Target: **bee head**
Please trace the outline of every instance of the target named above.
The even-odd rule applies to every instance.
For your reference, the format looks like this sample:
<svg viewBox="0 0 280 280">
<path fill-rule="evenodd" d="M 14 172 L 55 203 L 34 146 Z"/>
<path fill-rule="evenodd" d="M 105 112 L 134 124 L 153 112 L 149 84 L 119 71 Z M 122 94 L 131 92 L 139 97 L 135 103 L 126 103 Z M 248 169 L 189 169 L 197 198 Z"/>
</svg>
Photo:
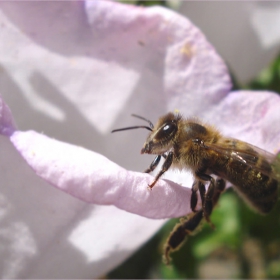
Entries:
<svg viewBox="0 0 280 280">
<path fill-rule="evenodd" d="M 174 143 L 174 139 L 177 133 L 178 129 L 178 124 L 179 120 L 183 117 L 177 114 L 169 113 L 168 114 L 162 117 L 161 117 L 156 125 L 152 130 L 149 136 L 148 136 L 143 148 L 141 149 L 141 153 L 144 154 L 144 153 L 151 154 L 159 154 L 159 155 L 169 151 L 173 147 Z"/>
<path fill-rule="evenodd" d="M 169 113 L 164 116 L 160 118 L 155 127 L 152 122 L 140 116 L 133 114 L 132 116 L 142 119 L 149 123 L 149 126 L 134 126 L 117 129 L 113 130 L 112 132 L 122 131 L 127 130 L 133 129 L 144 128 L 151 131 L 145 143 L 143 148 L 141 150 L 141 154 L 162 154 L 169 151 L 173 147 L 174 143 L 174 139 L 178 130 L 178 123 L 182 117 L 178 114 Z"/>
</svg>

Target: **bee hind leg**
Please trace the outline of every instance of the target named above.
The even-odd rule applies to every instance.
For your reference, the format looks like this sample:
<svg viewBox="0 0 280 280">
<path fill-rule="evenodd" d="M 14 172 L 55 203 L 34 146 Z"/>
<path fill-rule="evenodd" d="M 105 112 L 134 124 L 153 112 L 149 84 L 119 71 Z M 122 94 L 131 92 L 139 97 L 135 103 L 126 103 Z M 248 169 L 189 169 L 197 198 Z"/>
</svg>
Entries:
<svg viewBox="0 0 280 280">
<path fill-rule="evenodd" d="M 186 236 L 187 236 L 194 232 L 194 231 L 198 226 L 203 218 L 203 210 L 201 209 L 195 213 L 189 218 L 180 220 L 180 223 L 176 224 L 173 230 L 167 240 L 164 246 L 164 251 L 163 260 L 166 265 L 170 264 L 171 259 L 169 256 L 171 252 L 173 252 L 177 250 L 181 247 L 185 240 Z"/>
<path fill-rule="evenodd" d="M 220 178 L 218 178 L 217 180 L 216 178 L 215 185 L 215 189 L 214 194 L 212 198 L 212 202 L 214 206 L 216 205 L 222 192 L 225 190 L 226 184 L 225 180 Z"/>
<path fill-rule="evenodd" d="M 198 181 L 194 183 L 193 187 L 196 194 L 195 188 L 198 188 L 201 198 L 203 207 L 199 210 L 192 214 L 188 215 L 186 219 L 181 219 L 180 223 L 176 224 L 174 228 L 168 238 L 164 246 L 164 252 L 163 259 L 164 263 L 169 264 L 171 260 L 169 254 L 177 250 L 181 247 L 185 240 L 187 236 L 193 234 L 200 224 L 204 217 L 205 218 L 208 222 L 210 221 L 209 216 L 211 215 L 213 207 L 216 205 L 219 199 L 220 195 L 224 190 L 226 185 L 223 179 L 219 178 L 213 182 L 213 189 L 208 193 L 209 189 L 205 192 L 205 186 L 202 182 Z M 208 221 L 205 217 L 207 215 Z"/>
</svg>

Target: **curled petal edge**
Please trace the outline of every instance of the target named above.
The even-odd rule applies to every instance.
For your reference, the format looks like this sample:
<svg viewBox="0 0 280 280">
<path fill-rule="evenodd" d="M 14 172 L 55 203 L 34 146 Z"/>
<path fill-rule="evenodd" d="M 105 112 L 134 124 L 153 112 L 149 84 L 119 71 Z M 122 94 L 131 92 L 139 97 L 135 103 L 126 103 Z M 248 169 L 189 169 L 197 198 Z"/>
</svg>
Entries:
<svg viewBox="0 0 280 280">
<path fill-rule="evenodd" d="M 191 211 L 189 205 L 191 190 L 168 180 L 159 180 L 157 184 L 152 191 L 147 188 L 153 179 L 151 175 L 126 170 L 99 154 L 85 149 L 81 147 L 61 142 L 38 133 L 31 131 L 24 132 L 16 131 L 9 138 L 17 150 L 38 176 L 57 188 L 85 202 L 103 205 L 114 205 L 123 210 L 149 218 L 158 219 L 183 216 Z"/>
</svg>

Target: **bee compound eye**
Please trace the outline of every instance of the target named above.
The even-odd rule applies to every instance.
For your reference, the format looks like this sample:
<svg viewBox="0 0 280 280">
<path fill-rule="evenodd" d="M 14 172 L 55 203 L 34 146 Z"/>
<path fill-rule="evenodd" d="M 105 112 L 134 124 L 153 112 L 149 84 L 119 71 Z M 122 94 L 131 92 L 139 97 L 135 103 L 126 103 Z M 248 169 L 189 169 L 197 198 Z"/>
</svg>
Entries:
<svg viewBox="0 0 280 280">
<path fill-rule="evenodd" d="M 172 137 L 177 130 L 177 125 L 175 123 L 171 122 L 167 123 L 159 130 L 159 131 L 157 135 L 157 139 L 158 137 L 159 139 Z"/>
<path fill-rule="evenodd" d="M 163 128 L 164 131 L 166 131 L 170 130 L 170 125 L 165 125 Z"/>
<path fill-rule="evenodd" d="M 170 133 L 174 132 L 177 128 L 176 124 L 174 123 L 168 123 L 170 124 L 166 124 L 163 128 L 163 129 L 166 133 Z"/>
</svg>

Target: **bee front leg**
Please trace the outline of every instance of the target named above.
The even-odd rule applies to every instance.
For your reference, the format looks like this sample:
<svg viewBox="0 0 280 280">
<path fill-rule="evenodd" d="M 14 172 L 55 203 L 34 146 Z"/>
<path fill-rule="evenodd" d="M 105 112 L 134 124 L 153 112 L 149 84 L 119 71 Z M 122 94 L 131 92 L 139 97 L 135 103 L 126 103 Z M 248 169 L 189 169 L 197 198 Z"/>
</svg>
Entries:
<svg viewBox="0 0 280 280">
<path fill-rule="evenodd" d="M 168 155 L 167 155 L 165 160 L 160 171 L 155 178 L 151 185 L 149 185 L 149 188 L 152 189 L 161 176 L 169 169 L 173 161 L 173 152 L 169 152 Z M 155 158 L 154 162 L 156 160 Z"/>
<path fill-rule="evenodd" d="M 150 167 L 143 172 L 145 173 L 149 173 L 151 172 L 156 168 L 160 161 L 161 157 L 161 155 L 157 155 L 153 161 L 150 165 Z"/>
</svg>

